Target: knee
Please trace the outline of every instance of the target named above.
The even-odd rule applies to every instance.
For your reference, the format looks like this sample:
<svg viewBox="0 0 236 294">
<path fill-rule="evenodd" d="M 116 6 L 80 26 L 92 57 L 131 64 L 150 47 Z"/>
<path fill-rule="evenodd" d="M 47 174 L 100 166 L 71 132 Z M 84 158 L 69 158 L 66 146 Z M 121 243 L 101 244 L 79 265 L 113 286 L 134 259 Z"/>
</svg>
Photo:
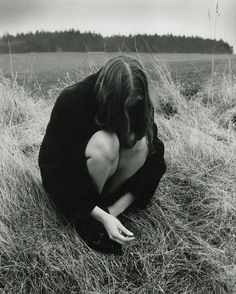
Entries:
<svg viewBox="0 0 236 294">
<path fill-rule="evenodd" d="M 101 130 L 97 132 L 90 138 L 90 139 L 86 147 L 85 152 L 85 156 L 88 157 L 98 159 L 106 160 L 112 162 L 117 159 L 119 155 L 119 151 L 120 147 L 119 140 L 117 134 L 113 132 L 103 131 L 105 130 Z"/>
</svg>

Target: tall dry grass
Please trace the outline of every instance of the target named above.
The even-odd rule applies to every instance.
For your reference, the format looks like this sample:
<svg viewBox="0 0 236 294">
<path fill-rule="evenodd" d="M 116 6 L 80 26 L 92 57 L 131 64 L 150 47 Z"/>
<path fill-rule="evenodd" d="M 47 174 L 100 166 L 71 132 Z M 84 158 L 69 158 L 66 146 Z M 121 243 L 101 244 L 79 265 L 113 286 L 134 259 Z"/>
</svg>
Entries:
<svg viewBox="0 0 236 294">
<path fill-rule="evenodd" d="M 108 256 L 96 253 L 85 246 L 72 228 L 63 226 L 42 188 L 37 163 L 38 150 L 49 116 L 52 103 L 47 99 L 33 97 L 22 87 L 13 81 L 0 77 L 0 167 L 1 171 L 0 186 L 0 288 L 2 293 L 111 293 L 220 294 L 232 293 L 236 279 L 236 143 L 235 125 L 236 83 L 234 74 L 215 79 L 214 87 L 211 80 L 204 86 L 203 91 L 188 100 L 181 94 L 180 87 L 174 84 L 167 70 L 156 64 L 153 80 L 150 85 L 156 112 L 156 121 L 159 128 L 159 136 L 165 142 L 168 170 L 162 180 L 151 204 L 146 211 L 141 211 L 134 215 L 124 215 L 122 221 L 136 234 L 136 240 L 125 248 L 124 255 L 120 257 Z M 61 89 L 54 89 L 48 95 L 53 96 Z"/>
</svg>

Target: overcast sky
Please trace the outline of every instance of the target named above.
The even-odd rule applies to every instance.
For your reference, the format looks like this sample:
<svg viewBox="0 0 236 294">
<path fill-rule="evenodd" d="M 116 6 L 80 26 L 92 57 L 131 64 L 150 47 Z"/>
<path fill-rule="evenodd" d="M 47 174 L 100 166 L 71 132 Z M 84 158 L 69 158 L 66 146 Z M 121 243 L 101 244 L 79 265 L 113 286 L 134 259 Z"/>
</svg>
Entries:
<svg viewBox="0 0 236 294">
<path fill-rule="evenodd" d="M 172 33 L 175 35 L 197 35 L 203 37 L 214 38 L 215 34 L 217 39 L 221 38 L 233 46 L 236 53 L 236 0 L 128 0 L 0 0 L 0 36 L 7 32 L 12 33 L 33 31 L 42 29 L 51 31 L 68 29 L 70 28 L 79 29 L 81 32 L 91 30 L 106 36 L 113 34 L 119 34 L 152 33 L 163 34 Z M 218 2 L 218 13 L 216 17 L 216 6 Z"/>
</svg>

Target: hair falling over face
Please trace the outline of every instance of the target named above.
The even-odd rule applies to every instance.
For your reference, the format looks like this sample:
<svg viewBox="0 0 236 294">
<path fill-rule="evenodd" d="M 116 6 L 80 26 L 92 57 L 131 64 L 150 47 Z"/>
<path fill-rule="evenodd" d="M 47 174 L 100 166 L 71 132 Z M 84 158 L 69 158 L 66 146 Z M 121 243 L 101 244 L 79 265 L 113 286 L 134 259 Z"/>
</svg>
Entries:
<svg viewBox="0 0 236 294">
<path fill-rule="evenodd" d="M 137 141 L 146 136 L 149 148 L 152 148 L 154 112 L 154 109 L 149 95 L 147 78 L 142 64 L 136 59 L 134 57 L 122 55 L 111 59 L 100 69 L 95 86 L 95 100 L 97 112 L 95 118 L 96 123 L 105 129 L 116 132 L 119 138 L 121 147 L 126 148 L 132 147 Z"/>
</svg>

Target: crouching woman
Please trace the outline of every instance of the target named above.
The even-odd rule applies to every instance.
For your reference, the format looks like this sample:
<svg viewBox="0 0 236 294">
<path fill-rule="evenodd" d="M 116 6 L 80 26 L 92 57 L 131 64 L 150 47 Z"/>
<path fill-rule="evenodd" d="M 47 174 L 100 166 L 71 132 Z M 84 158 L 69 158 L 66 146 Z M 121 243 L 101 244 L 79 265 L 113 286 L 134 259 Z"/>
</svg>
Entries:
<svg viewBox="0 0 236 294">
<path fill-rule="evenodd" d="M 156 189 L 166 169 L 164 158 L 164 145 L 157 135 L 157 127 L 154 121 L 154 109 L 149 95 L 147 78 L 142 64 L 134 58 L 129 56 L 119 56 L 109 60 L 98 72 L 90 75 L 83 80 L 64 89 L 55 102 L 39 153 L 39 164 L 43 185 L 59 214 L 68 222 L 75 227 L 78 233 L 88 246 L 103 253 L 121 253 L 123 244 L 133 241 L 135 237 L 129 229 L 123 226 L 118 217 L 122 213 L 129 207 L 145 209 Z"/>
</svg>

